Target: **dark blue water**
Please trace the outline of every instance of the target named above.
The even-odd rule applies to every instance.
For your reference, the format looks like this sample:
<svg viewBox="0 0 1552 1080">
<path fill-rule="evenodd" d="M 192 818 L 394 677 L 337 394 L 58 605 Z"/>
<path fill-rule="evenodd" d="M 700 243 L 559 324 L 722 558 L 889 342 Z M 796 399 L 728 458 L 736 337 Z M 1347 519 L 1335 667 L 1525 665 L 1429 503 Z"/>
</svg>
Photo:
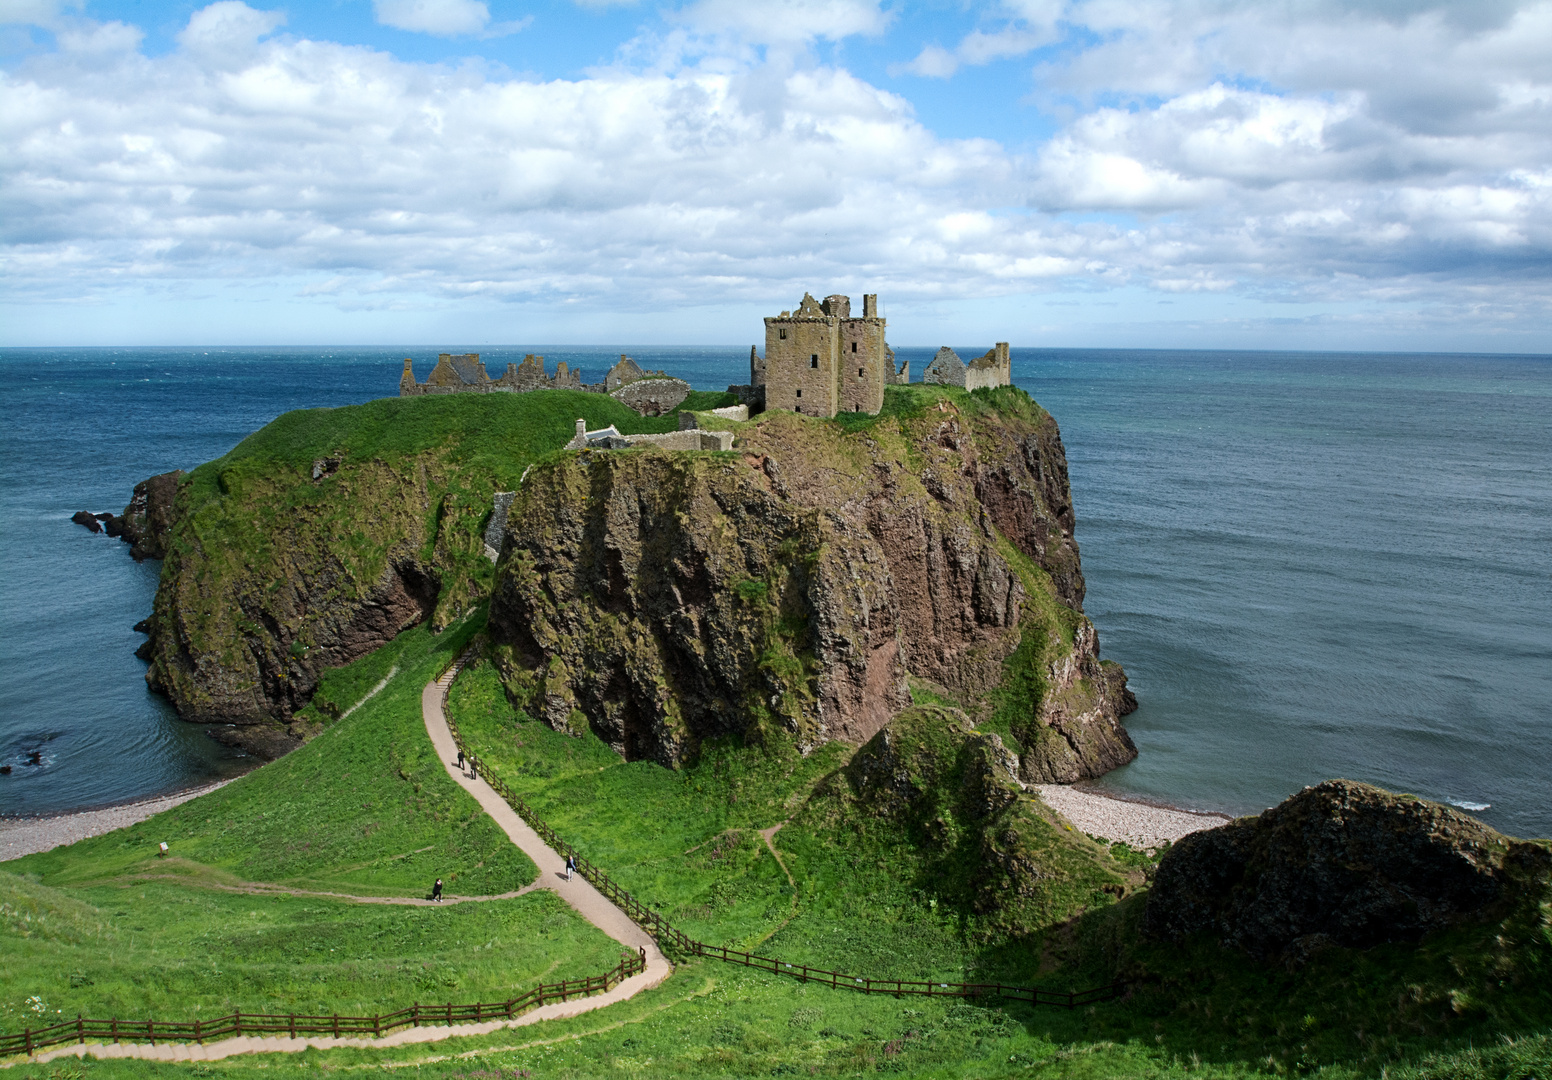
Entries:
<svg viewBox="0 0 1552 1080">
<path fill-rule="evenodd" d="M 1552 357 L 1014 350 L 1014 374 L 1063 424 L 1093 616 L 1107 656 L 1125 663 L 1143 707 L 1127 721 L 1142 755 L 1101 785 L 1185 805 L 1241 812 L 1268 806 L 1305 784 L 1340 775 L 1475 807 L 1485 820 L 1519 835 L 1552 835 L 1546 779 L 1552 744 Z M 395 393 L 401 357 L 411 355 L 424 379 L 436 348 L 359 350 L 0 350 L 10 401 L 0 447 L 0 760 L 14 767 L 0 782 L 0 813 L 46 813 L 146 796 L 247 767 L 145 691 L 132 624 L 149 612 L 157 565 L 132 563 L 124 546 L 68 522 L 73 510 L 120 510 L 138 479 L 213 458 L 285 409 L 346 404 Z M 534 349 L 598 379 L 621 350 L 710 390 L 747 379 L 747 349 L 529 347 L 481 351 L 493 369 Z M 935 349 L 901 349 L 918 373 Z"/>
</svg>

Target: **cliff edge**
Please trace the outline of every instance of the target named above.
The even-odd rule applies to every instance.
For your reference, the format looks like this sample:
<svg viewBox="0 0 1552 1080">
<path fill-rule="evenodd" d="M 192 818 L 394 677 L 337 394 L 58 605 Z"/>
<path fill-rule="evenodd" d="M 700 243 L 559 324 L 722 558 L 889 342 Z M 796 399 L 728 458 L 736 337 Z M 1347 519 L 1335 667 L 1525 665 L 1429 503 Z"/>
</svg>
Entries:
<svg viewBox="0 0 1552 1080">
<path fill-rule="evenodd" d="M 1084 588 L 1064 453 L 1056 422 L 1022 391 L 892 387 L 883 416 L 822 421 L 777 411 L 738 426 L 734 452 L 682 454 L 647 449 L 593 451 L 549 457 L 531 469 L 510 511 L 511 529 L 497 568 L 489 619 L 499 669 L 514 701 L 558 730 L 592 729 L 625 757 L 677 765 L 706 737 L 789 738 L 805 751 L 829 740 L 867 742 L 917 696 L 944 699 L 1008 741 L 1025 782 L 1068 782 L 1101 774 L 1136 757 L 1119 717 L 1135 707 L 1120 667 L 1099 662 L 1096 630 L 1081 610 Z"/>
</svg>

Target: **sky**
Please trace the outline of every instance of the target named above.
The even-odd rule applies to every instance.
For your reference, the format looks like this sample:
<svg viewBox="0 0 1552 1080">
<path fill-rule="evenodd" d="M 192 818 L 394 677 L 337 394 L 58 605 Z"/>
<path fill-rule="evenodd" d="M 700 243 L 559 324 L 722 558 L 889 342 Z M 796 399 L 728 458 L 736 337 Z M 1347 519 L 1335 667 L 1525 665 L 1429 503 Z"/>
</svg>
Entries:
<svg viewBox="0 0 1552 1080">
<path fill-rule="evenodd" d="M 875 0 L 321 0 L 311 3 L 151 0 L 0 0 L 0 345 L 359 344 L 735 344 L 763 341 L 762 317 L 795 306 L 804 293 L 879 293 L 892 343 L 1042 346 L 1552 352 L 1552 0 L 1004 0 L 989 3 Z"/>
</svg>

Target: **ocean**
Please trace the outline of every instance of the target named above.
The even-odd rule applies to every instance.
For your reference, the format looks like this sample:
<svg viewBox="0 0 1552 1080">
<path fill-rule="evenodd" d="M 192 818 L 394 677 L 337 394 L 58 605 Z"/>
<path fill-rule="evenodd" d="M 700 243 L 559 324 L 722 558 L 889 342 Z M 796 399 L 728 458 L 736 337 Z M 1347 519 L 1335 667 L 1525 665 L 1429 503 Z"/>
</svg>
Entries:
<svg viewBox="0 0 1552 1080">
<path fill-rule="evenodd" d="M 1244 814 L 1268 807 L 1305 785 L 1339 775 L 1452 803 L 1517 836 L 1552 836 L 1552 614 L 1552 356 L 1014 349 L 1014 378 L 1058 418 L 1067 449 L 1088 597 L 1105 656 L 1124 664 L 1142 707 L 1126 720 L 1141 755 L 1094 786 L 1180 806 Z M 404 355 L 424 379 L 437 347 L 287 349 L 2 349 L 0 367 L 10 394 L 0 446 L 0 765 L 0 814 L 45 814 L 122 802 L 187 787 L 249 768 L 253 762 L 211 741 L 146 690 L 133 625 L 150 612 L 159 564 L 132 562 L 126 546 L 70 522 L 75 510 L 120 512 L 139 479 L 213 458 L 287 409 L 350 404 L 395 393 Z M 480 348 L 492 367 L 537 350 L 598 378 L 621 351 L 709 390 L 747 379 L 747 348 Z M 936 348 L 900 349 L 918 374 Z"/>
</svg>

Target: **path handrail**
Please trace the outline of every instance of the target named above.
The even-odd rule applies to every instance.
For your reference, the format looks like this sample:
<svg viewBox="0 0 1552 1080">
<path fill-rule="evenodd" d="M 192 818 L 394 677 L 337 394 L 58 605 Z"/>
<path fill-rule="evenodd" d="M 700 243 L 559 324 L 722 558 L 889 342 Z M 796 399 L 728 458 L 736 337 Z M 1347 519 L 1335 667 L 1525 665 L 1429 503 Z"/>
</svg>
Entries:
<svg viewBox="0 0 1552 1080">
<path fill-rule="evenodd" d="M 120 1041 L 210 1041 L 236 1035 L 283 1034 L 293 1038 L 306 1034 L 379 1037 L 398 1028 L 505 1020 L 553 1001 L 563 1001 L 607 991 L 628 978 L 646 970 L 645 951 L 622 954 L 621 962 L 607 973 L 541 984 L 506 1001 L 431 1005 L 418 1003 L 392 1012 L 363 1016 L 288 1013 L 282 1014 L 237 1012 L 206 1020 L 180 1021 L 75 1018 L 16 1034 L 0 1034 L 0 1056 L 24 1052 L 29 1055 L 50 1046 L 99 1038 Z"/>
</svg>

